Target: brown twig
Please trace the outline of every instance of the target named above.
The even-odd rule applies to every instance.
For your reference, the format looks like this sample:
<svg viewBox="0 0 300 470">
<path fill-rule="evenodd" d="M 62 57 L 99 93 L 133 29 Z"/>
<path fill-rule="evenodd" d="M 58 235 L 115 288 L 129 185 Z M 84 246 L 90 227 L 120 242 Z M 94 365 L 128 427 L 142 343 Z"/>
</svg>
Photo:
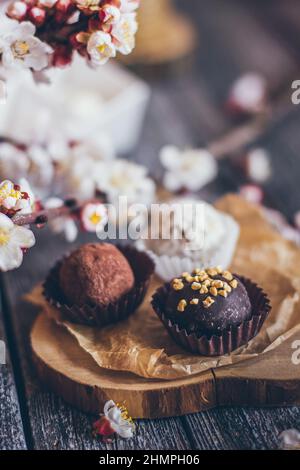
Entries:
<svg viewBox="0 0 300 470">
<path fill-rule="evenodd" d="M 52 220 L 59 217 L 68 216 L 78 213 L 81 207 L 77 200 L 73 199 L 70 199 L 65 201 L 63 206 L 57 208 L 45 209 L 40 210 L 29 214 L 20 215 L 16 214 L 12 219 L 15 224 L 20 226 L 29 225 L 43 225 Z"/>
<path fill-rule="evenodd" d="M 278 94 L 271 103 L 267 105 L 262 111 L 245 124 L 240 125 L 219 138 L 208 144 L 208 149 L 216 158 L 220 159 L 228 156 L 233 157 L 246 147 L 262 136 L 265 131 L 278 122 L 292 111 L 295 106 L 292 104 L 290 92 L 285 90 L 283 94 Z"/>
</svg>

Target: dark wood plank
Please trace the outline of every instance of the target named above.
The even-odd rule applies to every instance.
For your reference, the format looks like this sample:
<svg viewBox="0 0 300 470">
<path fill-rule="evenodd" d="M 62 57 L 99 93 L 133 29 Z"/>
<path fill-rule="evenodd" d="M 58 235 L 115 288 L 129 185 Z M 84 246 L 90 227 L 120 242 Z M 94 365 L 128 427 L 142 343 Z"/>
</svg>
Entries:
<svg viewBox="0 0 300 470">
<path fill-rule="evenodd" d="M 0 340 L 5 342 L 6 347 L 5 364 L 0 364 L 0 414 L 1 418 L 0 435 L 0 450 L 9 450 L 7 449 L 19 450 L 26 449 L 26 443 L 20 409 L 11 364 L 7 339 L 4 330 L 4 313 L 3 306 L 0 298 Z"/>
<path fill-rule="evenodd" d="M 257 409 L 253 408 L 223 408 L 212 410 L 199 414 L 185 417 L 193 438 L 193 447 L 199 449 L 231 450 L 244 449 L 277 449 L 279 444 L 279 435 L 284 430 L 300 426 L 300 407 L 293 407 L 291 408 L 276 408 L 272 409 L 264 408 Z"/>
<path fill-rule="evenodd" d="M 37 245 L 26 256 L 24 264 L 17 272 L 5 273 L 4 279 L 7 301 L 10 311 L 12 327 L 19 353 L 18 357 L 21 367 L 20 373 L 25 386 L 25 399 L 28 412 L 28 420 L 32 437 L 32 446 L 36 449 L 93 449 L 140 448 L 158 449 L 163 448 L 189 448 L 189 442 L 184 429 L 179 418 L 166 421 L 141 422 L 138 427 L 138 431 L 133 440 L 128 443 L 121 440 L 115 441 L 111 444 L 103 444 L 96 438 L 92 438 L 92 424 L 96 417 L 85 415 L 67 405 L 59 398 L 47 392 L 37 380 L 31 358 L 31 353 L 29 345 L 29 334 L 32 323 L 37 313 L 36 309 L 21 299 L 24 294 L 30 291 L 35 284 L 42 281 L 51 265 L 64 253 L 72 248 L 71 246 L 59 238 L 49 234 L 48 229 L 38 232 Z M 87 236 L 77 241 L 77 245 L 88 240 L 95 239 Z"/>
</svg>

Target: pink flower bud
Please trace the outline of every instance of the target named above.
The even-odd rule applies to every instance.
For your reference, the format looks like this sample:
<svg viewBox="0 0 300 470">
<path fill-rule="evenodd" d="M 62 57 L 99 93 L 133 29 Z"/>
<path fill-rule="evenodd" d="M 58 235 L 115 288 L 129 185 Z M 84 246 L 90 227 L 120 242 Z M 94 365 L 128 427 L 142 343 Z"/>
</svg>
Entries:
<svg viewBox="0 0 300 470">
<path fill-rule="evenodd" d="M 56 46 L 53 56 L 52 60 L 53 66 L 58 67 L 63 67 L 71 63 L 72 59 L 72 49 L 70 46 L 64 45 L 58 45 L 60 46 Z"/>
<path fill-rule="evenodd" d="M 38 27 L 42 26 L 44 24 L 46 16 L 46 11 L 38 7 L 33 7 L 29 12 L 29 18 L 32 22 L 32 23 Z"/>
<path fill-rule="evenodd" d="M 10 18 L 15 19 L 19 21 L 23 21 L 26 17 L 28 7 L 24 2 L 20 1 L 16 1 L 9 5 L 7 10 L 7 14 Z"/>
</svg>

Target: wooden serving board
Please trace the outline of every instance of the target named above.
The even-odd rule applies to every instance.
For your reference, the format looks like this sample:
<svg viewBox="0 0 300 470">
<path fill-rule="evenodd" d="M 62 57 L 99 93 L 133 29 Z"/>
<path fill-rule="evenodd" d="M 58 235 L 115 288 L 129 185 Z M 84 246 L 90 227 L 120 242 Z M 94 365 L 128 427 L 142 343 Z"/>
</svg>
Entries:
<svg viewBox="0 0 300 470">
<path fill-rule="evenodd" d="M 42 313 L 36 320 L 31 333 L 31 343 L 38 374 L 42 382 L 55 393 L 63 397 L 65 401 L 86 412 L 98 414 L 107 400 L 111 399 L 117 402 L 125 402 L 133 418 L 154 418 L 184 415 L 223 405 L 285 405 L 300 404 L 300 365 L 294 365 L 291 359 L 293 352 L 292 343 L 300 338 L 299 332 L 286 341 L 276 349 L 253 359 L 233 365 L 211 370 L 205 373 L 179 380 L 167 381 L 145 379 L 132 374 L 115 372 L 101 369 L 89 355 L 79 347 L 76 341 L 64 328 L 57 325 Z"/>
</svg>

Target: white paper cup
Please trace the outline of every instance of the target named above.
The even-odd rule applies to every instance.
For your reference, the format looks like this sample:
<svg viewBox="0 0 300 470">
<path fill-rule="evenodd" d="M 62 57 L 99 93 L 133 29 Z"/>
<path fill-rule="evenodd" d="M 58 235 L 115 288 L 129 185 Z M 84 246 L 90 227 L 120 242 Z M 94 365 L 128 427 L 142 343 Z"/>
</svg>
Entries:
<svg viewBox="0 0 300 470">
<path fill-rule="evenodd" d="M 161 255 L 157 254 L 147 246 L 148 240 L 140 240 L 135 243 L 138 249 L 147 253 L 155 263 L 155 272 L 163 281 L 170 281 L 172 278 L 180 276 L 184 272 L 192 272 L 194 268 L 204 269 L 211 267 L 220 266 L 224 269 L 227 269 L 231 264 L 238 240 L 240 232 L 239 224 L 229 215 L 221 214 L 224 220 L 225 232 L 224 239 L 221 240 L 218 248 L 212 253 L 210 253 L 203 251 L 196 253 L 191 253 L 191 257 L 185 256 L 168 256 L 167 254 Z"/>
</svg>

